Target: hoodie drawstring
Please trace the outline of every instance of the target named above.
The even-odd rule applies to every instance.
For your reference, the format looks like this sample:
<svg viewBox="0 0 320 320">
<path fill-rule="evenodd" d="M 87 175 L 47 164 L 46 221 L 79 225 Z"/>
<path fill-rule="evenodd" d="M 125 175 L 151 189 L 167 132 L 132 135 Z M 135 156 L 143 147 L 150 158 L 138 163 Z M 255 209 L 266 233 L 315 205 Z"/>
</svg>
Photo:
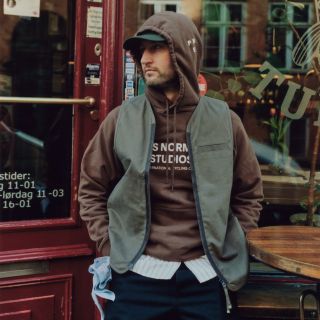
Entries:
<svg viewBox="0 0 320 320">
<path fill-rule="evenodd" d="M 174 114 L 173 123 L 174 135 L 173 139 L 174 139 L 173 143 L 174 143 L 173 157 L 173 161 L 171 167 L 171 191 L 174 191 L 174 182 L 175 172 L 174 168 L 176 160 L 176 107 L 174 107 Z"/>
<path fill-rule="evenodd" d="M 167 185 L 169 183 L 168 174 L 168 166 L 169 152 L 168 148 L 169 144 L 169 104 L 167 100 L 166 101 L 166 147 L 167 145 L 166 150 L 166 181 Z"/>
<path fill-rule="evenodd" d="M 177 141 L 176 134 L 176 107 L 174 107 L 173 110 L 173 160 L 170 166 L 171 174 L 171 191 L 174 191 L 175 165 L 176 163 L 176 139 Z M 169 172 L 168 174 L 169 168 L 169 118 L 169 104 L 167 100 L 166 101 L 166 151 L 166 182 L 168 185 L 169 181 Z"/>
</svg>

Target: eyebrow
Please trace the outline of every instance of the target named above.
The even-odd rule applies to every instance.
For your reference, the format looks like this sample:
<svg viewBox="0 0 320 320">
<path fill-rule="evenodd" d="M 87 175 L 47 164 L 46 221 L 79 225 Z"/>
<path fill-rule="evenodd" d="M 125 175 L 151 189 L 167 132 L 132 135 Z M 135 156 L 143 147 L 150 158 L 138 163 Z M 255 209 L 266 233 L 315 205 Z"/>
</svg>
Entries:
<svg viewBox="0 0 320 320">
<path fill-rule="evenodd" d="M 155 43 L 151 43 L 147 45 L 145 45 L 141 44 L 139 47 L 140 51 L 142 49 L 148 48 L 146 47 L 151 47 L 151 48 L 155 46 L 165 47 L 169 47 L 168 46 L 166 43 L 160 42 L 153 42 Z"/>
</svg>

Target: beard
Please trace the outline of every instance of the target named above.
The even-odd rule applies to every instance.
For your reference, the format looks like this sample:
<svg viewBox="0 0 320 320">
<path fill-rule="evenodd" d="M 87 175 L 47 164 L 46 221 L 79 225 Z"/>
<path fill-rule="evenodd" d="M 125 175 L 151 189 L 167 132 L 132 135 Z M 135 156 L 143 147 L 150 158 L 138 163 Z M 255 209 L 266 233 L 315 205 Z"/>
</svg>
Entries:
<svg viewBox="0 0 320 320">
<path fill-rule="evenodd" d="M 165 73 L 164 73 L 157 70 L 155 71 L 156 75 L 151 77 L 146 76 L 145 73 L 142 74 L 145 84 L 150 87 L 157 89 L 161 89 L 162 90 L 170 88 L 179 88 L 179 79 L 176 73 L 175 72 Z"/>
</svg>

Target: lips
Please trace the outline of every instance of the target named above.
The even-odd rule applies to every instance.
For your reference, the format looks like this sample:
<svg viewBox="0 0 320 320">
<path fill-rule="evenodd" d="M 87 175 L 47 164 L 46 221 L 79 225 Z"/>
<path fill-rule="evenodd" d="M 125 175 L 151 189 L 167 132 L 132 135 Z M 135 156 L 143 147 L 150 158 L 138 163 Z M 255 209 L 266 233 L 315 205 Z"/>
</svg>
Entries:
<svg viewBox="0 0 320 320">
<path fill-rule="evenodd" d="M 150 72 L 154 72 L 158 70 L 155 69 L 147 68 L 144 70 L 145 73 Z"/>
</svg>

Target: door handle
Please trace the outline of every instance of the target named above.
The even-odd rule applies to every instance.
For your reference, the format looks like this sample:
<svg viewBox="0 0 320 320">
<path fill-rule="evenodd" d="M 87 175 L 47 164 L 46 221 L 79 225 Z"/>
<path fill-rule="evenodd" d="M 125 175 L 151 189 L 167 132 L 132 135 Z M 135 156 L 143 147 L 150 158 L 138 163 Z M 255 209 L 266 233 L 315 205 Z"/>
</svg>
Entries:
<svg viewBox="0 0 320 320">
<path fill-rule="evenodd" d="M 6 103 L 10 104 L 12 103 L 25 104 L 29 103 L 40 104 L 66 104 L 71 105 L 75 104 L 84 105 L 88 107 L 88 108 L 92 108 L 95 104 L 95 98 L 89 96 L 82 99 L 74 98 L 57 98 L 35 97 L 14 97 L 0 96 L 0 103 Z"/>
</svg>

